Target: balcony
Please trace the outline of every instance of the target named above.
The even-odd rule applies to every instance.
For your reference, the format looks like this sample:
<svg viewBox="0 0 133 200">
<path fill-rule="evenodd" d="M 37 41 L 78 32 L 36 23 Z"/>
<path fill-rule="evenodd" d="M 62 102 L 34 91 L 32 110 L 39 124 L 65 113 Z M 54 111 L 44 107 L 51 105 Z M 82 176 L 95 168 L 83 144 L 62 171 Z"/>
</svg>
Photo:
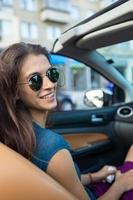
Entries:
<svg viewBox="0 0 133 200">
<path fill-rule="evenodd" d="M 62 3 L 61 5 L 59 0 L 55 5 L 55 0 L 53 5 L 53 3 L 50 2 L 52 1 L 47 1 L 51 3 L 47 3 L 41 11 L 40 17 L 42 21 L 49 21 L 65 24 L 69 23 L 71 18 L 70 13 L 70 5 L 67 1 L 67 3 L 62 5 Z"/>
</svg>

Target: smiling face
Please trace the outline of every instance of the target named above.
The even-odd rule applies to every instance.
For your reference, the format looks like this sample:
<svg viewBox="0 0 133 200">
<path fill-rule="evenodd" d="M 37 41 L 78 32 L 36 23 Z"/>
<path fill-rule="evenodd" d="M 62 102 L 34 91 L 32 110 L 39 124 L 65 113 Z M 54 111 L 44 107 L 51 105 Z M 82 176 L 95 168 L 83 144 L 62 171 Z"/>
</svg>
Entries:
<svg viewBox="0 0 133 200">
<path fill-rule="evenodd" d="M 21 68 L 19 77 L 18 79 L 20 83 L 28 83 L 29 77 L 30 79 L 33 74 L 38 74 L 42 77 L 43 81 L 41 89 L 37 91 L 33 91 L 29 86 L 28 84 L 19 84 L 18 89 L 18 98 L 22 100 L 24 104 L 28 107 L 32 114 L 33 113 L 42 113 L 42 112 L 50 110 L 56 107 L 57 103 L 56 98 L 56 83 L 52 83 L 47 76 L 45 76 L 46 71 L 51 67 L 49 62 L 46 56 L 42 55 L 43 54 L 39 55 L 29 54 L 24 60 Z"/>
</svg>

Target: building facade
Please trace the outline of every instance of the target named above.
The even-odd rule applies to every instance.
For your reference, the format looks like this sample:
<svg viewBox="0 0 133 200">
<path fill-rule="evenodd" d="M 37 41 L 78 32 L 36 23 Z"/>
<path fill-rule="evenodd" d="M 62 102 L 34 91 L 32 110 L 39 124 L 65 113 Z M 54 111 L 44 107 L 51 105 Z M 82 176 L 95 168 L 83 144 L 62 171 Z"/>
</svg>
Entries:
<svg viewBox="0 0 133 200">
<path fill-rule="evenodd" d="M 1 0 L 0 3 L 0 48 L 3 48 L 10 44 L 14 42 L 22 41 L 38 43 L 45 44 L 49 49 L 56 38 L 68 27 L 73 24 L 77 21 L 91 15 L 97 11 L 102 7 L 107 5 L 108 0 L 106 0 L 106 5 L 99 2 L 105 2 L 102 0 L 46 0 Z"/>
</svg>

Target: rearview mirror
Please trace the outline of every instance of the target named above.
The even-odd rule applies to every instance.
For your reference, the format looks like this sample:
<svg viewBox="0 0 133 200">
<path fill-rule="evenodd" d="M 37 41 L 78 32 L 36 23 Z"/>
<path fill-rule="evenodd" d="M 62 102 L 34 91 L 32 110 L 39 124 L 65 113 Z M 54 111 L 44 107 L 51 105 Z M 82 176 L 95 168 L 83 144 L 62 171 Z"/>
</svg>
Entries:
<svg viewBox="0 0 133 200">
<path fill-rule="evenodd" d="M 87 106 L 91 107 L 95 107 L 100 108 L 102 107 L 111 105 L 112 101 L 112 92 L 108 90 L 96 89 L 95 90 L 91 90 L 86 92 L 84 96 L 84 102 Z"/>
</svg>

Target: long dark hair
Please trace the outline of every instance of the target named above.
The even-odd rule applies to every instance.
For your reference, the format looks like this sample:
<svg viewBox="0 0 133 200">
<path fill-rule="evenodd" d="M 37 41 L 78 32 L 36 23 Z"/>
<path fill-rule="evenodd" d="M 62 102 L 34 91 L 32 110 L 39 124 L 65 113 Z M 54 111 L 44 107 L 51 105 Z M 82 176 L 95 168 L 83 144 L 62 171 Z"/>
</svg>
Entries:
<svg viewBox="0 0 133 200">
<path fill-rule="evenodd" d="M 29 159 L 31 157 L 33 149 L 35 146 L 35 137 L 34 132 L 32 126 L 32 118 L 30 113 L 28 109 L 21 100 L 17 100 L 16 96 L 17 90 L 17 84 L 18 78 L 22 64 L 25 58 L 30 54 L 38 55 L 42 54 L 46 56 L 49 61 L 50 61 L 49 52 L 45 49 L 47 48 L 42 47 L 39 45 L 28 44 L 24 43 L 17 43 L 10 46 L 6 49 L 0 54 L 0 141 L 24 156 Z"/>
</svg>

